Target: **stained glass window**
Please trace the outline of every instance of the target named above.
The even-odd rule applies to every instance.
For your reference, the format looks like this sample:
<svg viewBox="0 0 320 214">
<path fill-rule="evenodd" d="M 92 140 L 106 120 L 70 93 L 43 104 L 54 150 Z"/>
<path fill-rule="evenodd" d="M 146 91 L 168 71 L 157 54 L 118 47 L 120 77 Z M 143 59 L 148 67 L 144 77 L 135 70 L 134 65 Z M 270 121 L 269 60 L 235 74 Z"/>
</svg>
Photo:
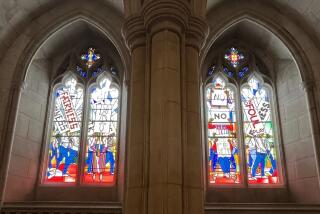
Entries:
<svg viewBox="0 0 320 214">
<path fill-rule="evenodd" d="M 214 68 L 210 66 L 206 75 L 206 85 L 205 90 L 206 106 L 206 124 L 207 150 L 208 158 L 207 162 L 208 170 L 208 181 L 209 185 L 234 185 L 247 184 L 253 186 L 259 186 L 263 185 L 272 186 L 279 184 L 283 184 L 281 176 L 281 166 L 279 162 L 279 145 L 277 132 L 274 119 L 274 106 L 272 96 L 273 88 L 263 80 L 269 82 L 268 77 L 260 74 L 258 66 L 254 60 L 248 61 L 249 54 L 245 51 L 232 47 L 216 57 L 214 63 Z M 254 67 L 254 71 L 250 70 Z"/>
<path fill-rule="evenodd" d="M 271 94 L 269 87 L 263 86 L 262 81 L 255 76 L 252 76 L 248 81 L 248 83 L 241 89 L 241 98 L 243 117 L 243 128 L 246 151 L 247 169 L 249 184 L 270 184 L 279 183 L 279 180 L 277 166 L 277 147 L 274 132 L 274 123 L 272 117 L 272 111 Z"/>
<path fill-rule="evenodd" d="M 95 53 L 95 49 L 93 48 L 89 48 L 87 53 L 86 53 L 81 56 L 81 60 L 85 61 L 85 63 L 87 67 L 87 68 L 91 68 L 91 66 L 93 66 L 96 62 L 96 61 L 100 59 L 100 55 Z"/>
<path fill-rule="evenodd" d="M 237 184 L 241 182 L 240 180 L 239 149 L 237 135 L 236 103 L 235 88 L 226 82 L 222 76 L 215 77 L 206 89 L 207 121 L 207 143 L 209 154 L 208 153 L 209 182 L 212 184 Z"/>
<path fill-rule="evenodd" d="M 239 52 L 239 50 L 233 47 L 231 48 L 230 48 L 224 56 L 224 57 L 233 67 L 237 67 L 240 63 L 240 61 L 244 59 L 244 55 L 243 54 Z"/>
<path fill-rule="evenodd" d="M 98 83 L 94 84 L 90 89 L 89 119 L 86 149 L 86 164 L 84 170 L 84 182 L 89 183 L 114 183 L 114 175 L 116 164 L 117 142 L 118 119 L 119 107 L 118 103 L 119 101 L 119 92 L 118 88 L 111 84 L 111 80 L 104 75 L 102 79 L 98 79 Z"/>
<path fill-rule="evenodd" d="M 72 76 L 67 76 L 59 86 L 54 90 L 54 103 L 52 125 L 50 132 L 49 149 L 48 161 L 45 179 L 45 182 L 52 183 L 72 183 L 76 182 L 78 165 L 78 158 L 81 132 L 83 105 L 83 90 L 82 86 L 78 84 L 76 78 Z"/>
<path fill-rule="evenodd" d="M 118 85 L 118 72 L 116 68 L 112 66 L 105 70 L 101 63 L 97 66 L 93 66 L 98 59 L 102 59 L 99 54 L 96 54 L 94 48 L 89 48 L 88 52 L 79 58 L 79 64 L 75 67 L 74 71 L 69 71 L 62 77 L 58 77 L 51 93 L 52 101 L 48 127 L 50 131 L 47 135 L 48 143 L 48 151 L 46 156 L 45 171 L 42 181 L 43 183 L 62 184 L 93 184 L 114 185 L 117 168 L 118 139 L 119 103 L 120 89 Z M 83 60 L 86 62 L 86 66 L 80 65 Z"/>
</svg>

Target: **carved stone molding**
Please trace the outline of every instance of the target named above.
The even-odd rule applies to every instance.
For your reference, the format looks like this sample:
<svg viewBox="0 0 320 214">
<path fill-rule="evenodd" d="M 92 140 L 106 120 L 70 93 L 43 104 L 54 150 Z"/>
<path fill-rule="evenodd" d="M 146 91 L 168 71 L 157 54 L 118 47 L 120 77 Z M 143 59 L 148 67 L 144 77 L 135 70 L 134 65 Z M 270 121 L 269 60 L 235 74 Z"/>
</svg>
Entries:
<svg viewBox="0 0 320 214">
<path fill-rule="evenodd" d="M 23 91 L 27 88 L 27 85 L 25 81 L 12 81 L 11 88 L 11 90 L 18 90 L 16 89 Z"/>
<path fill-rule="evenodd" d="M 124 24 L 122 28 L 122 34 L 125 40 L 126 44 L 129 49 L 129 50 L 133 50 L 136 47 L 141 45 L 145 45 L 146 37 L 146 33 L 144 24 L 143 19 L 140 14 L 134 14 L 136 15 L 129 16 Z"/>
<path fill-rule="evenodd" d="M 299 87 L 305 91 L 307 92 L 313 89 L 315 85 L 315 81 L 309 80 L 308 81 L 304 81 L 300 83 Z"/>
<path fill-rule="evenodd" d="M 146 3 L 143 7 L 142 11 L 142 15 L 144 19 L 144 23 L 146 28 L 148 32 L 153 31 L 157 31 L 164 30 L 168 29 L 183 33 L 188 29 L 188 20 L 191 14 L 189 6 L 187 2 L 180 0 L 174 0 L 176 1 L 168 0 L 162 0 L 158 1 L 150 1 Z"/>
<path fill-rule="evenodd" d="M 209 32 L 209 28 L 205 20 L 199 17 L 197 17 L 193 16 L 189 18 L 189 26 L 188 30 L 186 34 L 186 41 L 187 45 L 195 47 L 198 50 L 200 50 L 203 46 L 207 37 Z"/>
<path fill-rule="evenodd" d="M 158 1 L 147 1 L 139 13 L 128 17 L 122 29 L 123 35 L 130 50 L 140 45 L 144 45 L 148 34 L 149 35 L 162 30 L 170 30 L 175 32 L 181 36 L 185 34 L 186 40 L 186 44 L 199 49 L 201 48 L 208 34 L 208 26 L 204 18 L 195 16 L 191 13 L 190 6 L 186 1 L 178 0 L 173 1 L 171 0 L 162 0 Z"/>
</svg>

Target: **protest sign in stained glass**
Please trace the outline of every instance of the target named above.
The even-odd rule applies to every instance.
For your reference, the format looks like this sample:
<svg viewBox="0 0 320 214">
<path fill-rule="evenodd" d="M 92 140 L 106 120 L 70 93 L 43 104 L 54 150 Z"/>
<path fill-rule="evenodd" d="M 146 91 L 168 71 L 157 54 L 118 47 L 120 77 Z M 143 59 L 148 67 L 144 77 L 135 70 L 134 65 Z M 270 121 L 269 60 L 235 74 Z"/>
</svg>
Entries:
<svg viewBox="0 0 320 214">
<path fill-rule="evenodd" d="M 84 182 L 86 183 L 103 184 L 114 183 L 115 179 L 116 158 L 117 150 L 117 138 L 119 106 L 119 92 L 118 88 L 111 84 L 110 78 L 104 77 L 101 79 L 98 78 L 98 83 L 93 85 L 90 89 L 89 118 L 88 122 L 87 141 L 85 150 L 86 152 L 84 174 Z"/>
<path fill-rule="evenodd" d="M 48 161 L 45 179 L 46 183 L 75 183 L 77 178 L 78 157 L 81 133 L 83 105 L 83 88 L 78 84 L 76 79 L 72 76 L 68 76 L 64 79 L 63 84 L 58 85 L 54 92 L 54 104 L 52 124 L 49 140 L 49 150 Z"/>
<path fill-rule="evenodd" d="M 274 134 L 272 114 L 271 92 L 268 87 L 262 85 L 262 80 L 255 76 L 252 76 L 241 90 L 241 98 L 243 117 L 243 126 L 244 138 L 246 149 L 246 162 L 249 184 L 274 184 L 279 183 L 279 179 L 277 167 L 277 153 L 276 148 L 277 148 Z"/>
<path fill-rule="evenodd" d="M 209 182 L 211 184 L 238 184 L 241 182 L 240 175 L 240 166 L 239 149 L 237 135 L 237 121 L 235 95 L 234 87 L 227 83 L 222 76 L 216 76 L 206 89 L 206 102 L 207 110 L 206 114 L 207 122 L 207 132 L 208 160 Z"/>
</svg>

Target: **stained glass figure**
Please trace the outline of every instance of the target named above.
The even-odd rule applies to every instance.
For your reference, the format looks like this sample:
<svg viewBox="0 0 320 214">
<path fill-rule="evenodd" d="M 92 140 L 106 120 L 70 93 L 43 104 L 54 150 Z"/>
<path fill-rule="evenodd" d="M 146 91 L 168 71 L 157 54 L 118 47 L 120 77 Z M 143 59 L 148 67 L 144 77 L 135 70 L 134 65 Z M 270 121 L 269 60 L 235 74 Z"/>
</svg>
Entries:
<svg viewBox="0 0 320 214">
<path fill-rule="evenodd" d="M 239 65 L 240 61 L 244 59 L 244 55 L 242 53 L 238 53 L 240 52 L 235 48 L 233 47 L 231 48 L 230 48 L 224 56 L 225 59 L 235 68 Z"/>
<path fill-rule="evenodd" d="M 248 81 L 248 83 L 241 89 L 241 98 L 243 113 L 243 128 L 245 137 L 244 137 L 246 149 L 246 155 L 248 176 L 249 184 L 274 184 L 279 183 L 279 179 L 277 165 L 277 147 L 273 130 L 272 111 L 272 107 L 270 90 L 266 87 L 262 85 L 262 80 L 259 80 L 256 76 L 252 76 Z"/>
<path fill-rule="evenodd" d="M 75 183 L 77 178 L 78 158 L 78 154 L 80 141 L 83 106 L 83 88 L 78 84 L 76 79 L 72 76 L 68 76 L 63 83 L 57 87 L 54 94 L 54 109 L 52 121 L 52 126 L 49 141 L 48 163 L 44 182 L 49 183 Z"/>
<path fill-rule="evenodd" d="M 81 60 L 85 61 L 86 63 L 87 68 L 91 68 L 92 65 L 99 59 L 100 59 L 100 55 L 95 53 L 95 49 L 91 48 L 89 48 L 87 53 L 82 55 L 81 58 Z"/>
<path fill-rule="evenodd" d="M 119 112 L 119 90 L 113 85 L 108 77 L 104 77 L 101 79 L 98 78 L 98 84 L 94 84 L 90 89 L 89 119 L 88 128 L 88 134 L 86 146 L 86 153 L 84 173 L 84 183 L 104 184 L 113 183 L 115 180 L 115 176 L 117 145 L 118 116 Z"/>
<path fill-rule="evenodd" d="M 237 137 L 237 130 L 236 121 L 237 123 L 235 108 L 236 105 L 235 100 L 235 92 L 233 87 L 227 85 L 225 80 L 219 76 L 214 78 L 212 83 L 206 88 L 207 122 L 208 125 L 207 130 L 207 143 L 209 154 L 208 166 L 209 170 L 209 180 L 210 184 L 240 184 L 240 178 L 239 149 Z"/>
</svg>

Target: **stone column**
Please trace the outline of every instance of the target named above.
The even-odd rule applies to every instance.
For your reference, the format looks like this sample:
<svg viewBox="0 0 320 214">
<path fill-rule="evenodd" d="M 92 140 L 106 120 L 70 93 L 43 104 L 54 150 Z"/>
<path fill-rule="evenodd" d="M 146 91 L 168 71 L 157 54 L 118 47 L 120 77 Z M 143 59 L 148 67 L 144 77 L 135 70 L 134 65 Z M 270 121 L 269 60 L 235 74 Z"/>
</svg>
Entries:
<svg viewBox="0 0 320 214">
<path fill-rule="evenodd" d="M 126 39 L 127 45 L 131 53 L 131 65 L 130 82 L 128 87 L 129 91 L 128 110 L 128 116 L 127 147 L 125 169 L 124 213 L 137 214 L 146 214 L 147 193 L 147 168 L 148 159 L 147 161 L 147 136 L 148 106 L 147 98 L 148 96 L 148 90 L 146 83 L 146 36 L 142 20 L 140 16 L 131 16 L 123 27 L 124 36 Z"/>
<path fill-rule="evenodd" d="M 182 213 L 182 187 L 183 183 L 182 174 L 182 152 L 181 129 L 181 65 L 181 36 L 178 32 L 164 28 L 166 23 L 160 23 L 161 26 L 157 25 L 156 28 L 159 27 L 155 33 L 151 35 L 151 65 L 150 76 L 151 80 L 150 95 L 150 163 L 148 199 L 148 213 L 160 214 L 164 213 L 177 214 Z"/>
<path fill-rule="evenodd" d="M 203 203 L 204 205 L 204 177 L 205 173 L 203 171 L 203 151 L 202 147 L 203 143 L 201 139 L 201 127 L 203 123 L 201 121 L 201 104 L 202 102 L 200 94 L 200 79 L 201 71 L 200 73 L 199 54 L 203 40 L 205 40 L 208 30 L 207 26 L 204 20 L 198 17 L 189 17 L 189 29 L 187 33 L 186 40 L 185 59 L 186 69 L 184 81 L 183 81 L 186 93 L 184 98 L 185 102 L 184 114 L 185 116 L 185 133 L 186 139 L 184 147 L 184 169 L 183 167 L 184 175 L 184 209 L 186 214 L 191 214 L 195 213 L 199 214 L 204 213 Z"/>
<path fill-rule="evenodd" d="M 207 26 L 202 19 L 193 17 L 188 2 L 181 0 L 169 0 L 153 1 L 149 0 L 145 2 L 140 13 L 130 17 L 124 27 L 124 35 L 130 49 L 132 57 L 132 68 L 130 101 L 130 118 L 128 135 L 127 172 L 125 176 L 126 184 L 125 208 L 124 213 L 164 214 L 203 213 L 203 188 L 200 109 L 199 61 L 198 60 L 200 47 L 205 38 Z M 144 45 L 134 49 L 130 42 L 134 39 Z M 135 78 L 141 79 L 139 85 L 135 82 Z M 142 70 L 143 65 L 139 64 L 143 62 L 145 66 Z M 135 71 L 139 67 L 139 72 Z M 146 97 L 141 97 L 143 93 Z"/>
</svg>

